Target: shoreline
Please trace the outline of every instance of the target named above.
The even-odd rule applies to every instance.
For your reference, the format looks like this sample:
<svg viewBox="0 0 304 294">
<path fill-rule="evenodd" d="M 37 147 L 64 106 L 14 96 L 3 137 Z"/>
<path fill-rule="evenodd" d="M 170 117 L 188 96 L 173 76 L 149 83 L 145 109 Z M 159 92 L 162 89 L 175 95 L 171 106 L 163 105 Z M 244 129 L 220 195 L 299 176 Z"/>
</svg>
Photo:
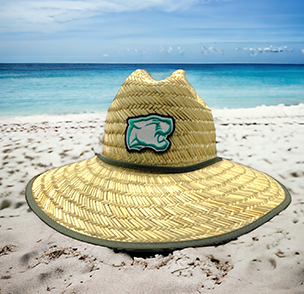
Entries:
<svg viewBox="0 0 304 294">
<path fill-rule="evenodd" d="M 304 235 L 298 233 L 304 230 L 304 162 L 303 157 L 304 135 L 304 103 L 296 106 L 264 106 L 248 109 L 212 109 L 216 130 L 217 150 L 218 156 L 232 160 L 269 174 L 284 185 L 290 192 L 293 201 L 288 208 L 260 227 L 228 243 L 218 246 L 190 248 L 145 257 L 116 252 L 108 248 L 79 241 L 61 234 L 47 226 L 29 209 L 24 196 L 25 187 L 32 177 L 52 168 L 94 157 L 94 152 L 102 152 L 102 138 L 105 122 L 105 114 L 87 114 L 75 115 L 18 117 L 7 119 L 0 118 L 0 257 L 0 292 L 17 294 L 44 293 L 101 293 L 113 294 L 120 293 L 157 293 L 182 294 L 186 293 L 247 294 L 263 293 L 294 294 L 303 292 L 304 282 L 303 270 L 304 260 Z"/>
<path fill-rule="evenodd" d="M 100 119 L 100 117 L 106 117 L 107 111 L 100 111 L 102 112 L 91 113 L 69 114 L 56 115 L 42 114 L 38 115 L 16 116 L 0 116 L 0 123 L 19 123 L 23 123 L 38 122 L 36 123 L 48 121 L 51 122 L 55 122 L 65 120 L 76 120 L 78 121 L 90 119 Z"/>
<path fill-rule="evenodd" d="M 246 118 L 253 117 L 251 118 L 273 117 L 296 116 L 301 116 L 304 111 L 304 103 L 300 103 L 296 105 L 289 105 L 287 106 L 283 104 L 267 106 L 266 105 L 262 105 L 251 108 L 212 108 L 211 110 L 215 117 L 224 115 L 226 113 L 230 115 L 226 117 L 233 117 L 238 118 L 246 116 Z M 96 119 L 105 118 L 107 113 L 106 109 L 105 111 L 96 112 L 92 113 L 82 113 L 60 114 L 55 115 L 43 114 L 36 115 L 16 116 L 0 116 L 0 123 L 18 123 L 43 122 L 47 121 L 52 122 L 58 122 L 63 120 L 82 121 L 80 120 Z"/>
</svg>

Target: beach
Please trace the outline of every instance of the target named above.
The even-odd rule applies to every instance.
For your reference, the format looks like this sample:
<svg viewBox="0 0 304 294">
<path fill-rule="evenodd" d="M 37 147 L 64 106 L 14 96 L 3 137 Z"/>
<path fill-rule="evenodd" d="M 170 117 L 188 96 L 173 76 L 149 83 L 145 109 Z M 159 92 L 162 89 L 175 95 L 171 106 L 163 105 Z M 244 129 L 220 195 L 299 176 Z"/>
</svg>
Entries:
<svg viewBox="0 0 304 294">
<path fill-rule="evenodd" d="M 79 114 L 56 116 L 0 117 L 0 124 L 0 271 L 0 293 L 24 294 L 29 293 L 148 293 L 225 293 L 297 294 L 304 293 L 304 156 L 304 104 L 290 106 L 264 106 L 242 109 L 212 109 L 216 128 L 217 148 L 218 156 L 246 165 L 271 175 L 288 189 L 293 200 L 288 208 L 260 227 L 228 243 L 217 246 L 190 248 L 149 256 L 143 256 L 114 251 L 108 248 L 90 244 L 76 240 L 59 233 L 42 222 L 29 208 L 25 199 L 25 187 L 34 176 L 56 167 L 90 158 L 96 153 L 101 153 L 106 113 Z"/>
</svg>

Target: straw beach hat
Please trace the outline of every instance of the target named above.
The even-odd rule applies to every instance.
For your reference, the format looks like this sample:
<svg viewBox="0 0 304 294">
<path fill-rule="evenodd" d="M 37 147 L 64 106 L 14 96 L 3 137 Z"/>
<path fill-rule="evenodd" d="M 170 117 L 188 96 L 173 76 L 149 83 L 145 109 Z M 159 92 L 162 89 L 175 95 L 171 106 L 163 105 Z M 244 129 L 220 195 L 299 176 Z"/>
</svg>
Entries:
<svg viewBox="0 0 304 294">
<path fill-rule="evenodd" d="M 47 224 L 64 234 L 83 241 L 119 249 L 134 250 L 157 250 L 212 245 L 224 243 L 256 228 L 269 220 L 289 205 L 291 198 L 285 187 L 268 175 L 253 169 L 217 156 L 216 147 L 215 127 L 211 111 L 188 82 L 183 70 L 176 71 L 167 79 L 156 81 L 145 70 L 136 70 L 126 80 L 117 94 L 108 111 L 106 121 L 103 152 L 90 159 L 54 169 L 33 178 L 27 186 L 26 195 L 28 203 L 34 212 Z"/>
</svg>

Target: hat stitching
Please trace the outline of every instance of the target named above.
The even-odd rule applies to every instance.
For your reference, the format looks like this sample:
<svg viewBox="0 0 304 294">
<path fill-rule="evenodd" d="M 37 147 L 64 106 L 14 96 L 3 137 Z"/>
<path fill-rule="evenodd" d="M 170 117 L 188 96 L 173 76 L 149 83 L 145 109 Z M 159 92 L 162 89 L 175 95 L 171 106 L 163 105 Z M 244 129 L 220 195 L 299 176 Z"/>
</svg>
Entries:
<svg viewBox="0 0 304 294">
<path fill-rule="evenodd" d="M 125 145 L 129 153 L 130 152 L 140 152 L 148 149 L 152 150 L 157 153 L 162 153 L 168 151 L 171 145 L 169 138 L 173 133 L 175 129 L 175 122 L 172 116 L 163 115 L 155 113 L 149 113 L 151 114 L 129 117 L 127 119 L 127 125 L 125 133 Z"/>
</svg>

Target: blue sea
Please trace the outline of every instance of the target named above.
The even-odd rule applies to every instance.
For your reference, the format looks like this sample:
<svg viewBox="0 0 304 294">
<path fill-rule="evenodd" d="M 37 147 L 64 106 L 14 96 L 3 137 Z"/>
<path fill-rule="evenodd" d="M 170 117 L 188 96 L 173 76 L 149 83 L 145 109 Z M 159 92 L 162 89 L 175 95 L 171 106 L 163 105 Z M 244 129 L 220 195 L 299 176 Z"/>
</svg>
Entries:
<svg viewBox="0 0 304 294">
<path fill-rule="evenodd" d="M 55 64 L 0 64 L 0 116 L 24 116 L 44 114 L 52 115 L 76 113 L 82 113 L 103 112 L 107 110 L 120 87 L 127 77 L 135 70 L 139 68 L 147 70 L 155 80 L 160 80 L 170 76 L 176 69 L 184 69 L 188 80 L 203 100 L 208 104 L 211 109 L 218 108 L 249 108 L 264 105 L 296 105 L 304 102 L 304 65 L 268 64 Z"/>
</svg>

